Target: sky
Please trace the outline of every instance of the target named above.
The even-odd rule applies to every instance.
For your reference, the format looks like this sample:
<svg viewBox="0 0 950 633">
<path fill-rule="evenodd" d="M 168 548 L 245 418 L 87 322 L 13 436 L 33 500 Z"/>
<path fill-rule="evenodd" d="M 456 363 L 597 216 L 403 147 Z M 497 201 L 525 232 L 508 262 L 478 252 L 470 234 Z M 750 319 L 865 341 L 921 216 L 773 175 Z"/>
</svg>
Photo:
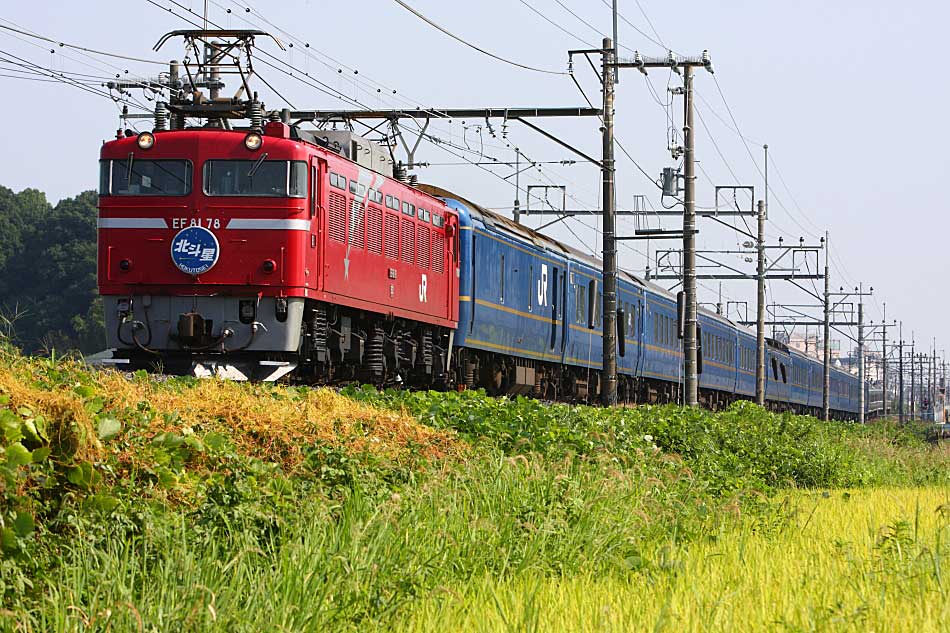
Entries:
<svg viewBox="0 0 950 633">
<path fill-rule="evenodd" d="M 762 144 L 769 145 L 769 239 L 813 243 L 829 231 L 832 289 L 875 288 L 865 305 L 866 320 L 880 323 L 885 302 L 888 320 L 901 320 L 906 341 L 937 339 L 938 353 L 950 347 L 943 326 L 950 302 L 945 289 L 948 220 L 942 185 L 948 176 L 948 122 L 942 114 L 950 89 L 941 69 L 950 5 L 941 2 L 856 0 L 681 2 L 619 0 L 621 56 L 665 56 L 668 49 L 691 56 L 709 50 L 716 73 L 696 72 L 697 201 L 700 207 L 713 207 L 715 185 L 754 185 L 756 198 L 764 197 Z M 223 27 L 265 29 L 293 48 L 258 42 L 279 68 L 312 77 L 304 81 L 258 63 L 257 71 L 280 95 L 260 82 L 255 84 L 268 108 L 321 109 L 415 107 L 586 106 L 585 98 L 566 72 L 568 49 L 597 46 L 612 28 L 606 0 L 405 0 L 406 4 L 473 45 L 514 63 L 502 62 L 446 36 L 392 0 L 333 3 L 322 0 L 208 0 L 209 18 Z M 6 151 L 0 154 L 0 184 L 17 191 L 37 187 L 55 201 L 97 186 L 97 149 L 120 126 L 116 103 L 59 82 L 24 80 L 10 54 L 51 69 L 99 77 L 152 77 L 164 66 L 83 53 L 0 29 L 0 87 Z M 422 181 L 438 184 L 485 206 L 509 213 L 516 193 L 510 166 L 469 164 L 513 161 L 516 147 L 538 165 L 519 177 L 521 206 L 525 206 L 527 185 L 565 185 L 571 208 L 600 208 L 600 174 L 591 163 L 546 164 L 578 158 L 515 121 L 434 121 L 426 133 L 449 143 L 422 142 L 415 158 L 433 165 L 416 171 Z M 162 63 L 184 55 L 176 41 L 156 53 L 151 47 L 164 32 L 191 27 L 166 9 L 193 20 L 204 11 L 201 0 L 102 0 L 92 3 L 40 0 L 6 4 L 0 11 L 0 24 L 89 48 Z M 648 210 L 662 204 L 655 181 L 663 167 L 677 165 L 667 148 L 683 127 L 682 100 L 667 91 L 681 80 L 664 69 L 645 76 L 633 69 L 622 71 L 616 97 L 616 138 L 648 176 L 618 150 L 618 208 L 631 209 L 642 194 Z M 549 119 L 536 122 L 590 155 L 601 153 L 597 119 Z M 600 252 L 599 219 L 592 215 L 558 224 L 545 231 L 588 252 Z M 748 302 L 749 317 L 754 315 L 755 283 L 702 281 L 700 302 Z M 677 242 L 629 242 L 621 248 L 620 266 L 642 276 L 648 260 L 655 269 L 656 249 L 676 249 Z M 707 219 L 700 219 L 699 249 L 736 250 L 746 238 Z M 601 88 L 586 60 L 575 58 L 574 75 L 587 97 L 599 105 Z M 783 281 L 769 283 L 769 299 L 798 305 L 815 302 Z M 676 228 L 678 218 L 621 217 L 621 235 L 643 226 Z M 753 272 L 743 255 L 721 255 L 722 262 Z M 524 223 L 535 227 L 554 218 L 531 216 Z M 845 352 L 855 345 L 843 335 L 835 335 Z M 746 317 L 729 303 L 730 317 Z"/>
</svg>

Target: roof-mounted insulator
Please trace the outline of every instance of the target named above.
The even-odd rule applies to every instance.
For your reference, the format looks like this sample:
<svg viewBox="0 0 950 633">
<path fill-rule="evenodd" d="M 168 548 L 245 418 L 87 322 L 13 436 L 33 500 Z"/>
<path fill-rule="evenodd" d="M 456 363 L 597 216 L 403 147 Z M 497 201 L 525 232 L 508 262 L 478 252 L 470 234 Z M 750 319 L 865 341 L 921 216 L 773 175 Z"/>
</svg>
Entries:
<svg viewBox="0 0 950 633">
<path fill-rule="evenodd" d="M 166 107 L 166 103 L 163 101 L 157 101 L 155 106 L 154 117 L 154 130 L 159 131 L 166 130 L 168 122 L 168 111 Z"/>
<path fill-rule="evenodd" d="M 408 183 L 408 175 L 407 170 L 404 164 L 400 160 L 393 168 L 393 177 L 397 180 L 404 183 Z"/>
<path fill-rule="evenodd" d="M 262 104 L 256 99 L 248 102 L 248 111 L 247 116 L 250 121 L 250 125 L 251 129 L 260 132 L 263 128 L 264 113 Z"/>
</svg>

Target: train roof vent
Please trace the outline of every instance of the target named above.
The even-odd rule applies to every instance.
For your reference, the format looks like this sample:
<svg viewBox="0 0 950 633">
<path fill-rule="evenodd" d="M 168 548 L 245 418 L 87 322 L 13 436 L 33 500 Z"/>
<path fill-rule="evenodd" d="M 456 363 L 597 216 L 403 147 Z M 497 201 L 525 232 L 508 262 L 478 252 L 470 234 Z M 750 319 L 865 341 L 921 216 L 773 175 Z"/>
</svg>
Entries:
<svg viewBox="0 0 950 633">
<path fill-rule="evenodd" d="M 789 349 L 787 345 L 777 340 L 767 337 L 766 340 L 767 346 L 771 348 L 777 349 L 785 353 L 789 353 Z"/>
</svg>

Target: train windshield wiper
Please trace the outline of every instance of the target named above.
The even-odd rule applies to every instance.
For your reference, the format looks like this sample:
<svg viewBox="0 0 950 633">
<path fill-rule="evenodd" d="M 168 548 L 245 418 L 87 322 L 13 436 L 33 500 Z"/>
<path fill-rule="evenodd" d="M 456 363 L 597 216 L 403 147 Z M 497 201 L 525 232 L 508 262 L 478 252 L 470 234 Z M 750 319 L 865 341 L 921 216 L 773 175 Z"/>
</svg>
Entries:
<svg viewBox="0 0 950 633">
<path fill-rule="evenodd" d="M 267 158 L 269 154 L 265 152 L 261 156 L 252 166 L 248 171 L 247 176 L 249 179 L 253 177 L 256 172 Z"/>
<path fill-rule="evenodd" d="M 133 170 L 134 153 L 130 152 L 128 156 L 127 175 L 127 186 L 126 184 L 127 189 L 131 190 L 131 178 Z"/>
</svg>

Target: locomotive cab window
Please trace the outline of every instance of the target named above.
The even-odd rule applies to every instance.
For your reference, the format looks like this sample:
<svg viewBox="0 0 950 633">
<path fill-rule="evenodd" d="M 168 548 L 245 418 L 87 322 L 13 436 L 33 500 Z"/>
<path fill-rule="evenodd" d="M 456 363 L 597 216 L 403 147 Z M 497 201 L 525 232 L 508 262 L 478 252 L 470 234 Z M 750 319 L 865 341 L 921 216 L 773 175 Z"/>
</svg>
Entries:
<svg viewBox="0 0 950 633">
<path fill-rule="evenodd" d="M 185 160 L 146 160 L 132 157 L 131 165 L 129 160 L 100 160 L 100 181 L 99 194 L 103 196 L 111 195 L 122 196 L 181 196 L 189 194 L 191 190 L 192 170 L 192 162 Z"/>
<path fill-rule="evenodd" d="M 203 185 L 205 194 L 211 196 L 289 197 L 306 198 L 307 186 L 307 164 L 303 161 L 259 160 L 209 160 L 204 163 Z M 337 180 L 338 186 L 345 186 L 346 179 L 338 175 Z"/>
</svg>

